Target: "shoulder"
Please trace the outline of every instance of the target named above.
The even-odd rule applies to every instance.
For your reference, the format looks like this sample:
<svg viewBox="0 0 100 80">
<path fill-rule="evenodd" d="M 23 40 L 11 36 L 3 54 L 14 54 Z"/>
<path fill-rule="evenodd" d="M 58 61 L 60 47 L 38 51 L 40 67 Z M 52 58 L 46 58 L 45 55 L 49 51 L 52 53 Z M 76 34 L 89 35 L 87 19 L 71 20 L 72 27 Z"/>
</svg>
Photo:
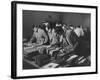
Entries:
<svg viewBox="0 0 100 80">
<path fill-rule="evenodd" d="M 40 28 L 39 27 L 38 32 L 44 32 L 44 30 Z"/>
</svg>

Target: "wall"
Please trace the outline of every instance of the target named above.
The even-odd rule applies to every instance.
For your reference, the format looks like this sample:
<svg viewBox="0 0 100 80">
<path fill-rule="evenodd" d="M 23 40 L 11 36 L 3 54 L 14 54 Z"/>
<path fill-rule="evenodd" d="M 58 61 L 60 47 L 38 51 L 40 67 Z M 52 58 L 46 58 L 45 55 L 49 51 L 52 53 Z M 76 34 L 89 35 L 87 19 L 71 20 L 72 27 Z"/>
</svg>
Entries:
<svg viewBox="0 0 100 80">
<path fill-rule="evenodd" d="M 53 12 L 48 12 L 44 11 L 46 12 L 42 11 L 30 11 L 24 10 L 23 13 L 23 37 L 29 39 L 30 39 L 30 38 L 32 34 L 32 26 L 33 24 L 38 25 L 43 21 L 46 20 L 54 22 L 58 20 L 62 20 L 62 22 L 68 24 L 68 25 L 73 24 L 71 25 L 77 26 L 82 25 L 84 27 L 89 27 L 90 29 L 90 14 L 75 13 L 69 13 L 65 12 L 67 13 Z M 49 14 L 49 18 L 48 16 Z"/>
<path fill-rule="evenodd" d="M 32 27 L 33 23 L 34 25 L 38 25 L 43 21 L 48 20 L 53 22 L 59 19 L 59 13 L 50 12 L 46 12 L 45 10 L 45 12 L 41 11 L 25 11 L 27 10 L 23 11 L 23 29 L 24 27 L 23 31 L 24 37 L 29 39 L 31 37 L 32 33 Z M 51 17 L 49 16 L 48 18 L 48 15 L 51 15 Z"/>
<path fill-rule="evenodd" d="M 81 26 L 85 27 L 90 27 L 90 14 L 86 14 L 78 13 L 64 13 L 63 16 L 63 22 L 67 24 L 71 24 L 75 26 L 83 25 Z"/>
</svg>

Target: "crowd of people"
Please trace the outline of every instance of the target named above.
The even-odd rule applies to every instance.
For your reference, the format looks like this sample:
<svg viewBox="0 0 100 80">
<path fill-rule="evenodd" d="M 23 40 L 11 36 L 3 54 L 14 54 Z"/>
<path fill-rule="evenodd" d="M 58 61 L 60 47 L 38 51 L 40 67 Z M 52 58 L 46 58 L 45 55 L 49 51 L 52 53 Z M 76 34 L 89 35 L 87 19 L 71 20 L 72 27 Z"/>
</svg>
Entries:
<svg viewBox="0 0 100 80">
<path fill-rule="evenodd" d="M 84 32 L 82 32 L 82 27 L 80 26 L 75 27 L 72 25 L 67 26 L 67 25 L 59 23 L 53 24 L 54 23 L 44 22 L 40 25 L 38 26 L 33 25 L 33 34 L 30 40 L 31 43 L 35 43 L 39 45 L 45 45 L 43 44 L 47 45 L 51 45 L 62 44 L 60 43 L 64 42 L 64 39 L 68 44 L 72 45 L 70 41 L 68 40 L 68 36 L 73 34 L 74 32 L 76 36 L 77 34 L 77 37 L 83 36 L 84 34 Z M 82 33 L 79 32 L 80 30 L 81 32 Z M 75 37 L 74 35 L 73 37 Z"/>
<path fill-rule="evenodd" d="M 34 47 L 39 46 L 41 46 L 38 51 L 40 52 L 38 53 L 50 55 L 51 58 L 56 60 L 59 56 L 60 56 L 63 62 L 66 61 L 66 62 L 70 62 L 71 66 L 80 65 L 90 65 L 90 42 L 89 38 L 90 40 L 89 30 L 87 28 L 83 29 L 82 25 L 77 26 L 65 24 L 60 22 L 53 23 L 51 22 L 45 21 L 43 22 L 39 25 L 32 25 L 33 29 L 33 34 L 29 41 L 27 45 L 30 44 Z M 44 44 L 47 47 L 43 47 Z"/>
</svg>

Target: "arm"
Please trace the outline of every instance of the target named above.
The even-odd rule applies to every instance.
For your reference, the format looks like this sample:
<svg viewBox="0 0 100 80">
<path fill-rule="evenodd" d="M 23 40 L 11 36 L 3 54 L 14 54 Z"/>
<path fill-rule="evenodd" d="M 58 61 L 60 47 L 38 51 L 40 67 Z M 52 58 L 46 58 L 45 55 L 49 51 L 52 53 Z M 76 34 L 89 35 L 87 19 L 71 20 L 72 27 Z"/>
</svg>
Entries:
<svg viewBox="0 0 100 80">
<path fill-rule="evenodd" d="M 47 34 L 44 32 L 44 35 L 43 33 L 45 40 L 44 38 L 44 42 L 45 44 L 48 40 Z"/>
<path fill-rule="evenodd" d="M 33 42 L 31 41 L 35 39 L 35 35 L 34 32 L 29 42 L 30 43 L 31 43 Z"/>
<path fill-rule="evenodd" d="M 60 38 L 60 42 L 64 41 L 63 40 L 63 35 L 61 35 Z"/>
</svg>

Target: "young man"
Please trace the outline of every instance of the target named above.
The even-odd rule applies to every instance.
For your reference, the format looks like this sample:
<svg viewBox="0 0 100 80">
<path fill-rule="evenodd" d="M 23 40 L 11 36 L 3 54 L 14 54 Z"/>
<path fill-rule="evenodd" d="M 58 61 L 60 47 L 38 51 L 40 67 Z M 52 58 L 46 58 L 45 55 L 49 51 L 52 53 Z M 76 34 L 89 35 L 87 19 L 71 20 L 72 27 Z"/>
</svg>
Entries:
<svg viewBox="0 0 100 80">
<path fill-rule="evenodd" d="M 34 32 L 33 33 L 32 37 L 30 41 L 32 43 L 33 42 L 34 44 L 34 42 L 39 45 L 45 44 L 48 40 L 47 34 L 46 34 L 44 30 L 39 27 L 35 26 L 33 29 Z"/>
</svg>

